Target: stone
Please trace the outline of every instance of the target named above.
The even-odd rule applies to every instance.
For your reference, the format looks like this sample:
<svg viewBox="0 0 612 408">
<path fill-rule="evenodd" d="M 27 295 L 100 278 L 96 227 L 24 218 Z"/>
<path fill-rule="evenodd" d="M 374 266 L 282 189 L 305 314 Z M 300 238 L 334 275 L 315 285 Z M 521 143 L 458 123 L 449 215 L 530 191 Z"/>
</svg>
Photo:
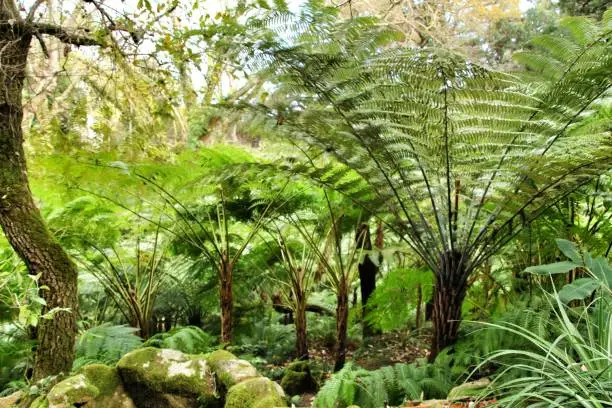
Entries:
<svg viewBox="0 0 612 408">
<path fill-rule="evenodd" d="M 0 408 L 12 408 L 16 406 L 16 404 L 21 398 L 24 394 L 20 391 L 18 391 L 6 397 L 1 397 L 0 400 Z"/>
<path fill-rule="evenodd" d="M 111 367 L 101 364 L 94 364 L 83 367 L 77 374 L 62 381 L 55 385 L 49 392 L 45 400 L 47 406 L 41 401 L 39 406 L 53 408 L 71 408 L 74 406 L 81 406 L 89 408 L 102 408 L 106 407 L 127 408 L 135 408 L 134 403 L 130 397 L 125 391 L 116 368 Z"/>
<path fill-rule="evenodd" d="M 239 359 L 231 353 L 224 350 L 217 350 L 207 356 L 207 360 L 217 377 L 218 381 L 224 388 L 226 390 L 236 384 L 248 379 L 258 377 L 259 374 L 254 366 L 248 361 Z"/>
<path fill-rule="evenodd" d="M 266 408 L 287 407 L 285 395 L 281 387 L 276 383 L 265 377 L 258 377 L 243 381 L 233 386 L 229 389 L 226 397 L 225 408 Z"/>
<path fill-rule="evenodd" d="M 285 373 L 281 381 L 281 386 L 288 395 L 296 395 L 316 391 L 317 385 L 311 374 L 310 367 L 307 361 L 299 361 L 291 363 L 285 370 Z"/>
<path fill-rule="evenodd" d="M 49 408 L 71 408 L 75 405 L 83 406 L 96 398 L 100 394 L 100 390 L 83 374 L 79 374 L 68 378 L 58 383 L 51 389 L 47 395 L 47 399 Z"/>
<path fill-rule="evenodd" d="M 446 399 L 453 401 L 471 399 L 475 397 L 480 395 L 490 384 L 490 380 L 487 378 L 483 378 L 478 380 L 462 384 L 451 389 Z"/>
<path fill-rule="evenodd" d="M 127 354 L 116 364 L 124 386 L 138 407 L 157 408 L 176 408 L 212 405 L 219 401 L 211 369 L 204 356 L 185 354 L 175 350 L 148 347 L 135 350 Z"/>
</svg>

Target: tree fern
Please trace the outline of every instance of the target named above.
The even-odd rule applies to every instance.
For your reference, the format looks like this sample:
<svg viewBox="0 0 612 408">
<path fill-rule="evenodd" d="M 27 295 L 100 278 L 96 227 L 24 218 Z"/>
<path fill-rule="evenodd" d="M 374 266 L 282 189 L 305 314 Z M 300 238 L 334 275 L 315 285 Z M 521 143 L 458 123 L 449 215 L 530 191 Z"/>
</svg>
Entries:
<svg viewBox="0 0 612 408">
<path fill-rule="evenodd" d="M 394 47 L 393 36 L 366 18 L 337 23 L 325 19 L 304 30 L 289 44 L 280 40 L 276 49 L 263 51 L 259 60 L 273 78 L 278 78 L 278 92 L 286 97 L 285 109 L 268 108 L 268 117 L 282 124 L 276 132 L 308 155 L 307 160 L 286 162 L 284 167 L 341 192 L 357 204 L 373 212 L 385 211 L 395 219 L 387 225 L 406 241 L 437 276 L 433 317 L 435 329 L 432 356 L 455 340 L 468 276 L 550 206 L 610 168 L 612 146 L 608 124 L 595 113 L 610 91 L 612 63 L 610 23 L 612 12 L 607 12 L 600 25 L 583 17 L 563 20 L 564 35 L 559 38 L 544 37 L 534 40 L 532 50 L 516 56 L 533 75 L 511 75 L 489 70 L 452 54 L 437 50 L 415 50 Z"/>
</svg>

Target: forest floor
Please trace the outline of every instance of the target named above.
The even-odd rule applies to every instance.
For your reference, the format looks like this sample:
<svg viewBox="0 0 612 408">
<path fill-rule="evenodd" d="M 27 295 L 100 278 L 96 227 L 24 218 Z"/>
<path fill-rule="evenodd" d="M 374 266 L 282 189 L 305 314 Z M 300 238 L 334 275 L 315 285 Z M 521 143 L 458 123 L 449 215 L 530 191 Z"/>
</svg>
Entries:
<svg viewBox="0 0 612 408">
<path fill-rule="evenodd" d="M 346 360 L 369 370 L 373 370 L 398 363 L 412 363 L 418 359 L 428 357 L 428 343 L 431 333 L 408 333 L 399 331 L 371 337 L 360 345 L 349 342 Z M 331 369 L 334 364 L 334 357 L 333 348 L 323 344 L 315 344 L 309 346 L 310 358 L 314 366 L 321 366 Z M 301 394 L 301 401 L 295 407 L 310 407 L 315 395 L 314 393 Z M 322 383 L 330 377 L 330 370 L 318 380 Z M 276 368 L 288 365 L 292 362 L 286 362 Z"/>
</svg>

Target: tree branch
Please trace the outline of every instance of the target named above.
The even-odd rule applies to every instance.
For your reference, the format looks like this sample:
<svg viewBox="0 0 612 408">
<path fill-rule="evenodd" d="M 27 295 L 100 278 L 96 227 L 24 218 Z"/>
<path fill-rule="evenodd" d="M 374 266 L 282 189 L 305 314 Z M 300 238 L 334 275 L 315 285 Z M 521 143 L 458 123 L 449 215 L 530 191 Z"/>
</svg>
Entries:
<svg viewBox="0 0 612 408">
<path fill-rule="evenodd" d="M 22 21 L 0 21 L 0 32 L 9 31 L 13 32 L 15 34 L 36 36 L 38 34 L 44 34 L 53 36 L 65 43 L 80 46 L 100 46 L 104 47 L 108 44 L 102 39 L 79 33 L 75 31 L 71 31 L 58 25 L 49 23 L 37 23 L 35 22 L 29 23 Z"/>
</svg>

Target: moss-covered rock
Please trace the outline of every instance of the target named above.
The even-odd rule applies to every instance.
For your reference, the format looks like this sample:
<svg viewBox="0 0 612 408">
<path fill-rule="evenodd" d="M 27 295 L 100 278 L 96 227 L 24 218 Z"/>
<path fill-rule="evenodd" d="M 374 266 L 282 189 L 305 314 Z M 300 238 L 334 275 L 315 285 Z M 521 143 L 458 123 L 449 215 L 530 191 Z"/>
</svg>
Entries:
<svg viewBox="0 0 612 408">
<path fill-rule="evenodd" d="M 292 395 L 302 394 L 308 392 L 316 391 L 317 385 L 312 376 L 309 365 L 307 361 L 298 361 L 291 364 L 286 368 L 285 373 L 281 381 L 281 385 L 287 394 Z"/>
<path fill-rule="evenodd" d="M 49 392 L 47 396 L 47 400 L 49 404 L 49 408 L 71 408 L 75 405 L 82 406 L 93 400 L 100 394 L 100 390 L 83 374 L 79 374 L 68 378 L 56 384 Z"/>
<path fill-rule="evenodd" d="M 21 399 L 24 394 L 20 391 L 18 391 L 8 396 L 0 398 L 0 408 L 12 408 L 16 406 L 15 404 Z"/>
<path fill-rule="evenodd" d="M 184 406 L 205 406 L 217 402 L 217 396 L 212 373 L 204 356 L 188 355 L 172 349 L 160 349 L 148 347 L 136 350 L 126 355 L 116 364 L 125 388 L 138 406 L 150 408 L 171 408 Z"/>
<path fill-rule="evenodd" d="M 217 350 L 207 356 L 207 360 L 217 376 L 218 381 L 223 387 L 225 391 L 234 385 L 250 378 L 258 377 L 259 375 L 255 367 L 248 361 L 239 359 L 231 353 L 224 350 Z"/>
<path fill-rule="evenodd" d="M 448 400 L 455 401 L 467 399 L 470 399 L 481 394 L 490 384 L 490 380 L 486 378 L 483 378 L 478 380 L 470 382 L 465 383 L 455 387 L 450 391 L 447 397 Z"/>
<path fill-rule="evenodd" d="M 265 377 L 257 377 L 240 382 L 229 389 L 226 397 L 225 408 L 266 408 L 287 407 L 284 393 L 282 389 L 279 385 Z"/>
<path fill-rule="evenodd" d="M 48 408 L 49 404 L 45 396 L 39 396 L 31 403 L 29 408 Z"/>
<path fill-rule="evenodd" d="M 125 391 L 116 368 L 100 364 L 92 364 L 81 369 L 77 375 L 68 378 L 55 385 L 48 393 L 46 399 L 49 408 L 71 408 L 74 406 L 81 406 L 89 408 L 102 408 L 106 407 L 127 408 L 135 408 L 134 403 L 130 397 Z"/>
<path fill-rule="evenodd" d="M 230 360 L 234 360 L 238 359 L 235 355 L 230 352 L 229 351 L 220 349 L 206 355 L 206 358 L 209 363 L 209 364 L 213 365 L 217 362 L 219 361 Z"/>
</svg>

